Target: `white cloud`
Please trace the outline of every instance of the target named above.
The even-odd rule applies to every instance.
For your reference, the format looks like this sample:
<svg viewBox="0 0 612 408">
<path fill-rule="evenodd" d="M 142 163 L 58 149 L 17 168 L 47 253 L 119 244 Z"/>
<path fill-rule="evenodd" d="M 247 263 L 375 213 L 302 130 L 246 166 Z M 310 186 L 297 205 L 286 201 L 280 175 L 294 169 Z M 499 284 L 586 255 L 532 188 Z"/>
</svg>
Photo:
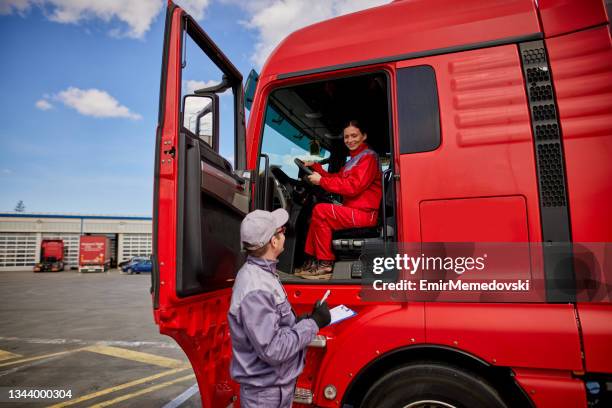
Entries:
<svg viewBox="0 0 612 408">
<path fill-rule="evenodd" d="M 12 14 L 10 13 L 16 12 L 20 14 L 24 14 L 26 12 L 30 9 L 32 1 L 30 0 L 0 0 L 0 15 Z"/>
<path fill-rule="evenodd" d="M 293 31 L 308 25 L 330 18 L 387 3 L 390 0 L 312 0 L 308 1 L 300 0 L 254 0 L 245 2 L 240 0 L 222 0 L 226 3 L 236 4 L 242 8 L 249 14 L 249 18 L 245 25 L 257 32 L 258 39 L 250 60 L 260 68 L 279 42 Z"/>
<path fill-rule="evenodd" d="M 46 100 L 44 99 L 39 99 L 35 104 L 36 107 L 41 110 L 45 111 L 53 108 L 53 105 Z"/>
<path fill-rule="evenodd" d="M 16 12 L 23 15 L 34 6 L 41 7 L 49 20 L 61 23 L 78 23 L 84 20 L 97 18 L 107 22 L 116 19 L 126 24 L 128 28 L 124 30 L 113 29 L 109 32 L 114 36 L 126 36 L 134 38 L 141 38 L 149 29 L 154 19 L 158 15 L 165 3 L 163 0 L 0 0 L 0 14 L 9 14 Z M 208 0 L 187 0 L 188 3 L 208 3 Z"/>
<path fill-rule="evenodd" d="M 185 10 L 185 11 L 195 19 L 200 20 L 204 18 L 205 12 L 208 7 L 210 3 L 210 0 L 179 0 L 175 2 L 175 3 Z"/>
<path fill-rule="evenodd" d="M 8 169 L 5 168 L 0 171 L 0 174 L 5 175 L 9 175 L 13 173 L 13 171 L 9 169 Z"/>
<path fill-rule="evenodd" d="M 104 118 L 114 117 L 125 118 L 136 120 L 141 119 L 141 115 L 132 112 L 126 107 L 119 104 L 119 102 L 105 91 L 92 88 L 83 90 L 75 87 L 71 87 L 58 93 L 55 98 L 63 103 L 67 106 L 73 108 L 83 115 Z"/>
</svg>

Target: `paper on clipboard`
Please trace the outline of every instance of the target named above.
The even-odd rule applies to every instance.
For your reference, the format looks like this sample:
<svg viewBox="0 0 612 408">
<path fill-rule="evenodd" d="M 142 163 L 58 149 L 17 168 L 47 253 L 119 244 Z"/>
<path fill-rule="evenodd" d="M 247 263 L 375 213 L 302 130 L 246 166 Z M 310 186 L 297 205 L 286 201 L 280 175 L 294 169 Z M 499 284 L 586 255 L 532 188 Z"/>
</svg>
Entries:
<svg viewBox="0 0 612 408">
<path fill-rule="evenodd" d="M 331 320 L 330 325 L 334 324 L 351 317 L 355 316 L 356 312 L 349 308 L 344 305 L 338 305 L 330 310 Z"/>
</svg>

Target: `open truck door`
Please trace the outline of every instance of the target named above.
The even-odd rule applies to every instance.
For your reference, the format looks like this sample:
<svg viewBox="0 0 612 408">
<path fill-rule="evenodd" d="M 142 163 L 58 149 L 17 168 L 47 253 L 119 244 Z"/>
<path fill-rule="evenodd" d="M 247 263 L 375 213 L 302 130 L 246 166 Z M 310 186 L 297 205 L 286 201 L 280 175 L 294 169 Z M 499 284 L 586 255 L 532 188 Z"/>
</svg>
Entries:
<svg viewBox="0 0 612 408">
<path fill-rule="evenodd" d="M 219 154 L 220 137 L 232 137 L 219 131 L 225 120 L 233 130 L 235 168 L 245 169 L 245 140 L 242 77 L 240 73 L 192 18 L 180 8 L 169 2 L 166 17 L 156 148 L 153 229 L 154 245 L 152 288 L 154 315 L 161 333 L 174 338 L 187 355 L 195 371 L 204 407 L 227 407 L 236 399 L 237 389 L 229 376 L 231 349 L 226 315 L 228 310 L 234 276 L 242 261 L 239 242 L 239 224 L 249 208 L 250 178 L 247 172 L 235 171 L 231 162 Z M 197 66 L 197 61 L 204 58 L 215 70 L 206 71 Z M 185 75 L 188 66 L 192 71 L 216 77 L 202 78 Z M 219 114 L 233 108 L 233 118 L 220 119 Z"/>
</svg>

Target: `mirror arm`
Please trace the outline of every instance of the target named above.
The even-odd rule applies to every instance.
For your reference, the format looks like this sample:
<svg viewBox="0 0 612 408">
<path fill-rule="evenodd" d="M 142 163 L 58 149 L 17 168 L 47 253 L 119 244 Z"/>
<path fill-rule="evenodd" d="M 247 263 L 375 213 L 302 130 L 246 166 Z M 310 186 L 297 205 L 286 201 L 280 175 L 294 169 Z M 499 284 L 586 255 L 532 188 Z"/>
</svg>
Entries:
<svg viewBox="0 0 612 408">
<path fill-rule="evenodd" d="M 263 153 L 259 156 L 265 158 L 264 177 L 264 183 L 263 204 L 264 210 L 268 210 L 268 204 L 267 200 L 269 188 L 269 181 L 270 165 L 269 156 Z"/>
<path fill-rule="evenodd" d="M 218 84 L 208 87 L 195 90 L 193 94 L 198 95 L 205 93 L 221 93 L 232 87 L 232 83 L 229 79 L 227 75 L 224 74 L 222 78 L 222 82 Z"/>
</svg>

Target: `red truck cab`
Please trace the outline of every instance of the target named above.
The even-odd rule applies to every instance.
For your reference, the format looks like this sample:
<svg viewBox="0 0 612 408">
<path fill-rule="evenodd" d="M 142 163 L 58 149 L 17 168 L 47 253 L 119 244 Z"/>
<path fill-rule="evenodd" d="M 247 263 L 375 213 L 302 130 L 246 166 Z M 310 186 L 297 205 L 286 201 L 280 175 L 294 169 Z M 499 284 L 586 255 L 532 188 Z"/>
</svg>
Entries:
<svg viewBox="0 0 612 408">
<path fill-rule="evenodd" d="M 329 307 L 343 304 L 358 312 L 355 317 L 323 329 L 309 347 L 306 366 L 297 383 L 295 404 L 324 407 L 467 406 L 508 407 L 602 407 L 611 405 L 612 375 L 612 181 L 612 46 L 609 20 L 602 0 L 517 0 L 481 1 L 404 0 L 318 23 L 292 33 L 271 54 L 256 80 L 255 92 L 243 96 L 242 75 L 191 17 L 170 1 L 167 10 L 156 146 L 152 291 L 154 316 L 161 332 L 177 340 L 194 367 L 204 408 L 237 405 L 238 387 L 229 376 L 231 348 L 226 316 L 235 274 L 243 260 L 239 244 L 239 223 L 250 209 L 286 208 L 290 214 L 290 227 L 278 268 L 289 299 L 298 314 L 305 312 L 330 288 Z M 396 299 L 365 299 L 366 273 L 360 258 L 370 245 L 427 245 L 432 243 L 453 249 L 453 244 L 499 243 L 520 250 L 521 256 L 508 262 L 511 274 L 528 277 L 536 288 L 529 296 L 514 298 L 499 293 L 463 298 L 444 293 L 424 298 L 408 294 Z M 303 174 L 293 163 L 293 158 L 317 157 L 336 172 L 347 159 L 341 136 L 343 122 L 357 117 L 368 124 L 368 142 L 381 159 L 383 195 L 377 228 L 343 231 L 334 236 L 333 247 L 338 259 L 331 281 L 307 282 L 292 275 L 303 259 L 303 245 L 313 203 L 334 199 L 300 181 Z M 184 84 L 193 78 L 196 55 L 209 58 L 219 84 L 188 93 Z M 233 164 L 219 154 L 220 116 L 229 100 L 235 150 Z M 246 130 L 244 105 L 251 106 Z"/>
<path fill-rule="evenodd" d="M 40 262 L 35 265 L 33 269 L 34 272 L 42 272 L 46 271 L 57 272 L 64 270 L 64 244 L 62 239 L 44 239 L 41 243 Z"/>
</svg>

